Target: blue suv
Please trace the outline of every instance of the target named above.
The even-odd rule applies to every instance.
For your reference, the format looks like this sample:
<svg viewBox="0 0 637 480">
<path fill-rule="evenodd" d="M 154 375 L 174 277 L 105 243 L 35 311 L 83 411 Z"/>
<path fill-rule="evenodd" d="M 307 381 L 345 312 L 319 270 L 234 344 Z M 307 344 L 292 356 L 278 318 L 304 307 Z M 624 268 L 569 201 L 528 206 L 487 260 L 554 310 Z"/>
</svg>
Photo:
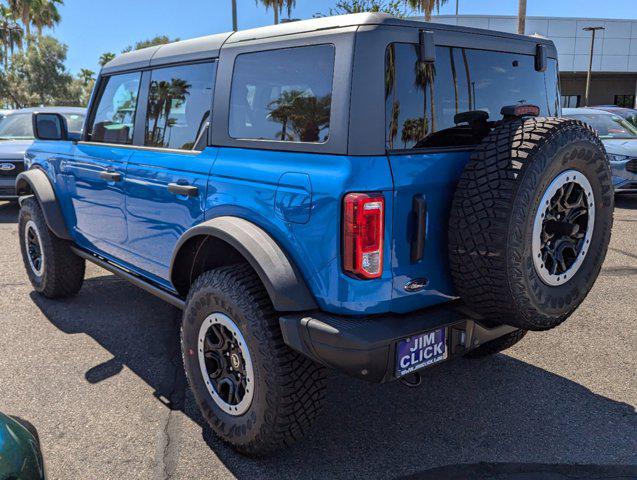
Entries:
<svg viewBox="0 0 637 480">
<path fill-rule="evenodd" d="M 420 381 L 420 369 L 460 356 L 485 356 L 512 346 L 529 330 L 549 330 L 564 321 L 584 299 L 598 275 L 611 236 L 613 200 L 611 176 L 604 148 L 594 131 L 578 120 L 560 119 L 557 56 L 553 44 L 545 39 L 398 19 L 382 14 L 356 14 L 205 37 L 127 53 L 107 64 L 100 73 L 81 137 L 70 135 L 63 116 L 42 112 L 33 119 L 37 140 L 25 155 L 28 168 L 16 181 L 21 198 L 19 233 L 24 263 L 35 290 L 50 298 L 74 295 L 82 286 L 86 261 L 93 262 L 183 310 L 181 343 L 186 376 L 204 417 L 221 438 L 243 452 L 259 455 L 297 440 L 317 416 L 324 397 L 327 367 L 373 383 L 399 379 L 412 386 Z"/>
</svg>

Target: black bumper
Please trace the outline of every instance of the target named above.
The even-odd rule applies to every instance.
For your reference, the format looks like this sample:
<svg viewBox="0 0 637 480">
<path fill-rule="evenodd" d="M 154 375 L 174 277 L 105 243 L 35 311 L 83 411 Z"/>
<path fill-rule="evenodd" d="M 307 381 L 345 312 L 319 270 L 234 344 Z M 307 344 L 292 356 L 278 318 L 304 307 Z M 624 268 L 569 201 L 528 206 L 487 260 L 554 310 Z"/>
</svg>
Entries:
<svg viewBox="0 0 637 480">
<path fill-rule="evenodd" d="M 442 327 L 447 327 L 447 343 L 448 359 L 463 355 L 472 349 L 489 341 L 516 330 L 516 328 L 505 325 L 489 328 L 480 323 L 481 318 L 471 312 L 461 303 L 455 302 L 402 315 L 392 314 L 364 317 L 354 317 L 340 316 L 318 311 L 301 313 L 287 314 L 279 318 L 284 340 L 288 346 L 319 363 L 352 376 L 374 382 L 385 382 L 395 379 L 395 348 L 398 340 Z"/>
</svg>

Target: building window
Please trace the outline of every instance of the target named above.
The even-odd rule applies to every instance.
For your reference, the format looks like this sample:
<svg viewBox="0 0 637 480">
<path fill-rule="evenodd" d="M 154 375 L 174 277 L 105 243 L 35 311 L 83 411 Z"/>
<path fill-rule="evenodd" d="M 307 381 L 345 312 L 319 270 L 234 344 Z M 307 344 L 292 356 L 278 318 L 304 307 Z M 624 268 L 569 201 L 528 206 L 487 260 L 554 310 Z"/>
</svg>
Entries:
<svg viewBox="0 0 637 480">
<path fill-rule="evenodd" d="M 562 95 L 561 98 L 561 103 L 562 107 L 567 108 L 577 108 L 580 106 L 580 102 L 581 96 L 579 95 Z"/>
<path fill-rule="evenodd" d="M 635 95 L 615 95 L 614 100 L 614 104 L 617 106 L 627 108 L 634 108 L 635 106 Z"/>
</svg>

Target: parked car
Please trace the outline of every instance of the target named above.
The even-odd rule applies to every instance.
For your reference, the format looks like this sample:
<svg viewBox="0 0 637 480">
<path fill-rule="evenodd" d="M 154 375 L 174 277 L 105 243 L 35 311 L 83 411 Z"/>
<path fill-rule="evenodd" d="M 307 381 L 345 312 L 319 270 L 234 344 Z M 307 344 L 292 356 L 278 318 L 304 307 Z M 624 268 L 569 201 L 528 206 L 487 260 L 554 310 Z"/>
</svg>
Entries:
<svg viewBox="0 0 637 480">
<path fill-rule="evenodd" d="M 29 108 L 12 111 L 0 117 L 0 200 L 16 200 L 15 182 L 17 175 L 24 170 L 23 160 L 26 149 L 30 146 L 34 138 L 32 123 L 32 116 L 34 112 L 58 112 L 65 116 L 70 132 L 79 135 L 83 125 L 86 110 L 82 108 L 66 107 L 43 107 L 39 108 Z"/>
<path fill-rule="evenodd" d="M 562 113 L 565 117 L 579 120 L 588 124 L 596 130 L 603 142 L 608 155 L 613 175 L 613 184 L 616 193 L 626 193 L 637 192 L 637 128 L 620 116 L 603 110 L 582 108 L 570 109 L 565 108 Z"/>
<path fill-rule="evenodd" d="M 589 108 L 601 110 L 609 112 L 621 117 L 625 120 L 632 124 L 637 129 L 637 110 L 635 109 L 628 108 L 611 105 L 602 105 L 600 106 L 594 106 Z"/>
<path fill-rule="evenodd" d="M 530 330 L 548 330 L 562 323 L 579 306 L 596 279 L 610 239 L 613 203 L 611 172 L 598 134 L 581 122 L 560 117 L 556 48 L 547 39 L 398 19 L 384 14 L 358 14 L 304 21 L 184 41 L 125 54 L 108 63 L 100 73 L 81 141 L 69 142 L 63 116 L 46 113 L 36 114 L 36 141 L 26 153 L 30 169 L 16 180 L 21 199 L 19 237 L 25 266 L 34 289 L 49 298 L 69 296 L 81 290 L 87 259 L 184 310 L 181 342 L 187 378 L 203 416 L 221 438 L 243 452 L 259 455 L 298 440 L 316 418 L 324 399 L 325 366 L 371 382 L 401 381 L 418 384 L 420 369 L 463 355 L 483 357 L 514 345 Z"/>
<path fill-rule="evenodd" d="M 44 462 L 37 433 L 33 425 L 19 418 L 6 415 L 0 412 L 0 479 L 13 480 L 45 480 L 46 476 Z"/>
</svg>

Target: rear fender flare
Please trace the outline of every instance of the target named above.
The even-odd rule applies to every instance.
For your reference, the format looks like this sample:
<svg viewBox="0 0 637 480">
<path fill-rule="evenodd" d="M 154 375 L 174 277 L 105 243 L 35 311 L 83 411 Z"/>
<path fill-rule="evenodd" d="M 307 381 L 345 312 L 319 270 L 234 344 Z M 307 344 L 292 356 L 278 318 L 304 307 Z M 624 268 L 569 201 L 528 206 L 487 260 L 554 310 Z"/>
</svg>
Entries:
<svg viewBox="0 0 637 480">
<path fill-rule="evenodd" d="M 16 191 L 19 196 L 34 195 L 38 201 L 43 212 L 48 227 L 57 237 L 67 240 L 72 240 L 67 227 L 52 184 L 46 173 L 41 168 L 36 168 L 20 173 L 16 179 Z"/>
<path fill-rule="evenodd" d="M 217 238 L 227 243 L 239 252 L 255 271 L 261 280 L 267 291 L 275 309 L 279 311 L 300 311 L 316 309 L 317 305 L 301 274 L 293 263 L 271 236 L 260 227 L 240 217 L 222 216 L 204 222 L 188 230 L 182 235 L 174 249 L 170 265 L 170 279 L 174 286 L 175 265 L 181 249 L 188 240 L 196 236 L 208 236 Z"/>
</svg>

